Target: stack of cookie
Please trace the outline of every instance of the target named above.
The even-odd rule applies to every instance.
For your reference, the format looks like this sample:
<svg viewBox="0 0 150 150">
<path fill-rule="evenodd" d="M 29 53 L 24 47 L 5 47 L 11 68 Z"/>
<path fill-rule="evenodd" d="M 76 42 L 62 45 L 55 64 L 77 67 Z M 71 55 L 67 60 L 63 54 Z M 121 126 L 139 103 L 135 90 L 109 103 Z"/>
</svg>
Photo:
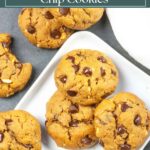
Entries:
<svg viewBox="0 0 150 150">
<path fill-rule="evenodd" d="M 54 139 L 58 146 L 63 147 L 69 149 L 75 149 L 86 148 L 90 147 L 94 145 L 98 142 L 107 150 L 133 150 L 143 143 L 149 131 L 150 121 L 150 116 L 149 112 L 145 107 L 143 102 L 139 98 L 132 94 L 128 93 L 120 93 L 108 100 L 109 99 L 105 99 L 114 92 L 118 84 L 118 72 L 116 67 L 111 60 L 111 59 L 104 54 L 98 51 L 92 50 L 83 49 L 79 50 L 74 50 L 66 54 L 60 61 L 56 69 L 55 74 L 55 79 L 56 85 L 58 89 L 53 96 L 52 96 L 47 104 L 46 119 L 46 123 L 45 123 L 48 134 Z"/>
<path fill-rule="evenodd" d="M 26 8 L 21 11 L 21 12 L 19 16 L 18 23 L 21 30 L 25 36 L 30 42 L 38 47 L 43 48 L 59 48 L 66 40 L 75 30 L 84 30 L 90 27 L 100 20 L 103 14 L 104 10 L 103 8 Z"/>
</svg>

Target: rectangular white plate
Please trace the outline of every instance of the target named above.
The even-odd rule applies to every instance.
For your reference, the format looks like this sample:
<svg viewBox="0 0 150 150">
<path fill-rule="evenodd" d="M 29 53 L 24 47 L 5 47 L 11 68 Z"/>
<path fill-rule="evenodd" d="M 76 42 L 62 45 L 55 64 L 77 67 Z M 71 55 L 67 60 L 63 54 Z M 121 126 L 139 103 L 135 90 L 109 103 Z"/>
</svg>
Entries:
<svg viewBox="0 0 150 150">
<path fill-rule="evenodd" d="M 57 64 L 62 56 L 66 53 L 74 49 L 86 48 L 89 49 L 99 50 L 105 53 L 111 58 L 112 58 L 114 62 L 117 66 L 119 70 L 120 76 L 120 83 L 116 92 L 121 91 L 129 91 L 134 93 L 142 99 L 144 100 L 149 110 L 150 108 L 150 77 L 135 66 L 119 54 L 113 49 L 98 37 L 92 33 L 85 31 L 81 31 L 83 32 L 78 32 L 72 35 L 65 43 L 60 49 L 41 74 L 17 106 L 16 109 L 20 109 L 25 110 L 29 112 L 39 119 L 40 122 L 42 127 L 42 150 L 59 150 L 62 148 L 58 148 L 52 139 L 49 138 L 46 132 L 44 127 L 45 117 L 45 112 L 46 104 L 48 100 L 53 94 L 56 90 L 56 87 L 54 82 L 54 78 L 53 74 Z M 96 146 L 90 149 L 94 150 L 98 150 L 103 149 L 99 147 L 101 146 Z M 146 143 L 146 141 L 143 146 L 143 148 Z"/>
</svg>

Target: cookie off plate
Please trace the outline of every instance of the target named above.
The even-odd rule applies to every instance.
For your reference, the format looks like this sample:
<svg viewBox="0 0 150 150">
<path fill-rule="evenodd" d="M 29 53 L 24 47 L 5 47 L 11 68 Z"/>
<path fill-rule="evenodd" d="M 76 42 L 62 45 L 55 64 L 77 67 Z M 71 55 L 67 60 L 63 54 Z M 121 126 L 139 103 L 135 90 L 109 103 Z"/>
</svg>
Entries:
<svg viewBox="0 0 150 150">
<path fill-rule="evenodd" d="M 61 150 L 62 148 L 57 147 L 57 146 L 53 140 L 49 137 L 45 129 L 45 120 L 46 108 L 46 104 L 49 99 L 57 89 L 55 85 L 54 78 L 54 71 L 59 61 L 63 55 L 70 51 L 74 49 L 82 49 L 80 48 L 98 50 L 103 52 L 107 54 L 113 61 L 116 65 L 119 71 L 119 75 L 120 81 L 119 85 L 116 91 L 116 93 L 120 91 L 125 91 L 134 93 L 144 101 L 148 109 L 150 109 L 150 100 L 149 102 L 150 94 L 150 77 L 118 53 L 98 37 L 92 33 L 87 31 L 81 31 L 73 34 L 64 44 L 50 62 L 32 86 L 25 95 L 20 102 L 16 107 L 16 109 L 20 109 L 25 110 L 29 112 L 36 117 L 40 121 L 42 129 L 42 150 L 47 150 L 51 149 L 56 150 Z M 104 149 L 99 145 L 97 145 L 89 149 L 93 150 L 97 150 Z M 148 142 L 150 138 L 147 138 L 147 139 L 140 149 L 142 150 Z"/>
</svg>

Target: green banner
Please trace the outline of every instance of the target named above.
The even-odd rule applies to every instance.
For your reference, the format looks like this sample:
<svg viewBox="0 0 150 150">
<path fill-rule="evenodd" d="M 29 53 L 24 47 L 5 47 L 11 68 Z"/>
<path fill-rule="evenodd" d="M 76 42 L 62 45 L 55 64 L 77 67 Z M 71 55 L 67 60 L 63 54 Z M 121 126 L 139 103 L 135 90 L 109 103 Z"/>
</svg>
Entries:
<svg viewBox="0 0 150 150">
<path fill-rule="evenodd" d="M 0 7 L 147 7 L 149 6 L 149 2 L 146 0 L 0 0 Z"/>
</svg>

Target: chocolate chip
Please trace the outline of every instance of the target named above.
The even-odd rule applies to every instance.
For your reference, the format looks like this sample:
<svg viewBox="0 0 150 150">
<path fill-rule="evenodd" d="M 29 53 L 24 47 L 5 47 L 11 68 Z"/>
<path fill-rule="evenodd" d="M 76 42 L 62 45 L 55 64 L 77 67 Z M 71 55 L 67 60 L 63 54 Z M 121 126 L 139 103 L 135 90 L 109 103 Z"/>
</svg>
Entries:
<svg viewBox="0 0 150 150">
<path fill-rule="evenodd" d="M 48 11 L 46 11 L 44 15 L 46 19 L 53 19 L 55 17 Z"/>
<path fill-rule="evenodd" d="M 101 56 L 96 59 L 103 63 L 106 63 L 108 61 L 102 56 Z"/>
<path fill-rule="evenodd" d="M 124 102 L 121 106 L 121 107 L 122 112 L 124 112 L 129 108 L 131 108 L 127 105 L 128 104 Z"/>
<path fill-rule="evenodd" d="M 35 27 L 31 25 L 30 24 L 27 28 L 27 30 L 30 34 L 34 34 L 36 31 Z"/>
<path fill-rule="evenodd" d="M 100 73 L 102 77 L 105 76 L 106 73 L 104 69 L 101 67 L 100 69 Z"/>
<path fill-rule="evenodd" d="M 79 65 L 73 65 L 72 67 L 74 68 L 76 74 L 78 72 L 80 68 Z"/>
<path fill-rule="evenodd" d="M 8 48 L 9 46 L 9 44 L 5 42 L 2 42 L 2 47 L 4 48 Z"/>
<path fill-rule="evenodd" d="M 77 95 L 77 92 L 72 90 L 68 90 L 67 93 L 69 96 L 73 97 Z"/>
<path fill-rule="evenodd" d="M 61 32 L 59 30 L 55 29 L 56 30 L 51 31 L 51 37 L 55 39 L 59 39 L 61 36 Z"/>
<path fill-rule="evenodd" d="M 72 127 L 77 127 L 79 122 L 77 121 L 79 120 L 71 120 L 73 121 L 69 122 L 69 126 Z"/>
<path fill-rule="evenodd" d="M 120 146 L 120 150 L 130 150 L 131 148 L 131 146 L 127 144 L 123 144 L 121 145 Z"/>
<path fill-rule="evenodd" d="M 63 15 L 67 15 L 69 13 L 70 9 L 68 8 L 59 8 L 59 12 Z"/>
<path fill-rule="evenodd" d="M 87 136 L 85 136 L 85 137 L 81 139 L 81 143 L 87 145 L 91 144 L 92 143 L 92 139 Z"/>
<path fill-rule="evenodd" d="M 4 136 L 4 135 L 1 131 L 0 133 L 0 142 L 3 142 Z"/>
<path fill-rule="evenodd" d="M 75 61 L 75 57 L 71 56 L 69 56 L 65 59 L 70 60 L 71 60 L 72 63 L 76 62 Z"/>
<path fill-rule="evenodd" d="M 120 125 L 117 129 L 117 134 L 121 135 L 122 134 L 126 133 L 126 128 L 122 125 Z"/>
<path fill-rule="evenodd" d="M 78 113 L 79 112 L 79 108 L 77 104 L 71 104 L 69 108 L 69 111 L 67 112 L 72 113 Z"/>
<path fill-rule="evenodd" d="M 83 71 L 82 72 L 84 75 L 88 77 L 92 75 L 92 70 L 88 67 L 84 67 Z"/>
<path fill-rule="evenodd" d="M 116 72 L 115 71 L 111 69 L 111 75 L 112 73 L 115 77 L 116 76 Z"/>
<path fill-rule="evenodd" d="M 24 144 L 25 147 L 30 149 L 34 147 L 30 144 Z"/>
<path fill-rule="evenodd" d="M 5 125 L 8 125 L 12 122 L 14 121 L 11 119 L 6 119 L 5 121 Z"/>
<path fill-rule="evenodd" d="M 67 76 L 66 75 L 62 75 L 60 78 L 60 80 L 62 83 L 66 83 L 67 79 Z"/>
<path fill-rule="evenodd" d="M 141 124 L 141 116 L 137 115 L 136 115 L 134 119 L 134 124 L 137 125 L 137 126 Z"/>
</svg>

